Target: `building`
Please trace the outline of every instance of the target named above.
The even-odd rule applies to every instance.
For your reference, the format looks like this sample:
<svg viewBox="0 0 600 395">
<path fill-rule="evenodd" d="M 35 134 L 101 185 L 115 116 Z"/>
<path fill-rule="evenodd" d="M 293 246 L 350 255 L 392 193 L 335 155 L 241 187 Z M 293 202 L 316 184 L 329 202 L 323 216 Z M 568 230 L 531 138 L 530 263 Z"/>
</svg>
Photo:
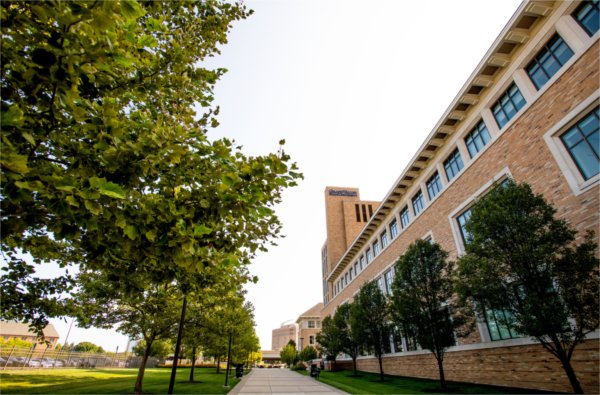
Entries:
<svg viewBox="0 0 600 395">
<path fill-rule="evenodd" d="M 591 1 L 524 1 L 519 7 L 399 177 L 391 183 L 390 190 L 365 221 L 356 188 L 326 187 L 325 192 L 327 238 L 322 254 L 324 306 L 320 317 L 331 315 L 339 305 L 352 299 L 363 283 L 374 279 L 387 294 L 393 275 L 393 264 L 414 240 L 421 238 L 437 241 L 455 259 L 464 252 L 464 224 L 475 199 L 482 196 L 495 184 L 508 177 L 527 183 L 556 207 L 558 216 L 565 219 L 582 235 L 588 230 L 599 229 L 599 85 L 599 62 L 598 3 Z M 571 392 L 571 386 L 559 362 L 536 343 L 509 331 L 492 312 L 479 319 L 476 331 L 447 351 L 444 371 L 448 380 Z M 391 340 L 390 353 L 384 357 L 384 372 L 391 374 L 438 379 L 438 373 L 434 358 L 428 351 L 418 349 L 413 342 L 398 334 Z M 599 387 L 599 335 L 597 331 L 575 350 L 572 362 L 584 390 L 595 393 Z M 359 358 L 358 369 L 378 372 L 377 359 L 368 356 Z M 354 208 L 356 229 L 344 222 L 350 218 Z"/>
<path fill-rule="evenodd" d="M 278 352 L 282 350 L 285 345 L 287 345 L 290 340 L 293 340 L 297 345 L 297 327 L 295 323 L 291 323 L 287 324 L 283 323 L 280 327 L 272 330 L 272 345 L 271 350 Z"/>
<path fill-rule="evenodd" d="M 8 340 L 15 338 L 30 342 L 36 345 L 36 349 L 45 348 L 54 349 L 58 343 L 59 335 L 57 331 L 52 324 L 48 324 L 43 330 L 44 340 L 38 341 L 37 334 L 31 331 L 28 325 L 14 321 L 0 321 L 0 336 L 4 338 L 4 340 Z"/>
<path fill-rule="evenodd" d="M 323 303 L 318 303 L 300 315 L 296 321 L 298 328 L 298 338 L 297 345 L 299 351 L 308 346 L 317 347 L 316 336 L 320 330 L 321 326 L 321 317 L 320 313 L 323 308 Z"/>
</svg>

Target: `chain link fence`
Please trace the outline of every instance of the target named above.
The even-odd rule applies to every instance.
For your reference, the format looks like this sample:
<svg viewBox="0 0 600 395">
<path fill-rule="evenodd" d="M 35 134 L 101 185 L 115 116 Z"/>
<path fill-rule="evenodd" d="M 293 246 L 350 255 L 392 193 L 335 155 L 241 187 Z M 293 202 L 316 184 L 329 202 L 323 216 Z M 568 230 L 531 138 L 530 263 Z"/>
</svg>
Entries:
<svg viewBox="0 0 600 395">
<path fill-rule="evenodd" d="M 141 364 L 142 358 L 129 353 L 90 353 L 39 348 L 33 347 L 29 348 L 11 347 L 0 348 L 0 370 L 9 369 L 40 368 L 138 368 Z M 159 361 L 155 358 L 149 358 L 145 367 L 156 367 Z"/>
</svg>

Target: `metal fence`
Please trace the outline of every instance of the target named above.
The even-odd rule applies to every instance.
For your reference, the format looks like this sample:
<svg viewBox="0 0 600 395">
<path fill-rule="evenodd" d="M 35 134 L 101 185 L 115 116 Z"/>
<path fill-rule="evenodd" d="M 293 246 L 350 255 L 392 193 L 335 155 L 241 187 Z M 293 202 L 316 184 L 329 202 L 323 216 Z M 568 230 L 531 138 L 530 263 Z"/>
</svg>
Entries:
<svg viewBox="0 0 600 395">
<path fill-rule="evenodd" d="M 135 368 L 140 366 L 142 358 L 136 356 L 131 353 L 92 353 L 58 350 L 32 347 L 32 348 L 6 347 L 0 349 L 0 369 L 48 368 Z M 155 358 L 149 358 L 145 367 L 154 367 L 159 361 Z"/>
</svg>

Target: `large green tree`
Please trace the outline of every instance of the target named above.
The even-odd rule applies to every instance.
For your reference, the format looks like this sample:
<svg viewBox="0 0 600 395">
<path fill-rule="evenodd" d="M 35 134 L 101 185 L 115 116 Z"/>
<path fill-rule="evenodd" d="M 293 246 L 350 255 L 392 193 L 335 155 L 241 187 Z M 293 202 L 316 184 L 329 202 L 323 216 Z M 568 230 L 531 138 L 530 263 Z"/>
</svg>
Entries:
<svg viewBox="0 0 600 395">
<path fill-rule="evenodd" d="M 469 235 L 465 255 L 459 260 L 459 279 L 457 289 L 463 300 L 474 301 L 482 316 L 492 310 L 504 310 L 506 319 L 500 323 L 539 341 L 543 347 L 560 361 L 575 393 L 584 392 L 571 365 L 571 358 L 577 345 L 582 342 L 587 334 L 599 326 L 598 306 L 600 301 L 599 290 L 599 263 L 595 238 L 591 233 L 576 242 L 576 232 L 563 220 L 556 218 L 556 210 L 540 195 L 534 193 L 529 185 L 510 181 L 496 187 L 474 205 L 466 229 Z"/>
<path fill-rule="evenodd" d="M 390 349 L 391 328 L 388 302 L 385 296 L 375 281 L 371 281 L 364 284 L 355 298 L 353 302 L 354 306 L 351 311 L 351 320 L 352 330 L 355 334 L 356 338 L 360 340 L 365 350 L 374 354 L 378 359 L 380 371 L 380 380 L 384 382 L 383 356 Z"/>
<path fill-rule="evenodd" d="M 340 331 L 334 320 L 331 316 L 327 316 L 322 320 L 320 332 L 316 334 L 316 340 L 324 355 L 330 360 L 334 362 L 334 368 L 336 363 L 336 359 L 339 353 L 342 352 L 342 345 Z"/>
<path fill-rule="evenodd" d="M 438 244 L 419 239 L 412 243 L 395 264 L 395 276 L 392 286 L 392 291 L 390 310 L 393 321 L 409 335 L 413 335 L 422 347 L 431 351 L 437 362 L 442 390 L 446 388 L 446 384 L 443 366 L 444 357 L 446 349 L 455 344 L 455 333 L 464 328 L 464 321 L 457 316 L 451 317 L 450 307 L 453 301 L 453 271 L 454 263 L 447 260 L 448 253 L 441 248 Z"/>
<path fill-rule="evenodd" d="M 334 325 L 339 329 L 339 339 L 342 351 L 350 356 L 353 362 L 353 375 L 357 376 L 357 359 L 361 352 L 367 339 L 364 338 L 365 332 L 361 328 L 363 323 L 359 321 L 363 319 L 361 315 L 361 311 L 357 303 L 347 303 L 338 307 L 334 316 Z"/>
<path fill-rule="evenodd" d="M 6 265 L 1 279 L 2 317 L 30 322 L 40 329 L 49 317 L 69 312 L 59 295 L 73 287 L 73 279 L 68 274 L 43 280 L 33 275 L 37 268 L 52 260 L 65 269 L 74 264 L 107 273 L 109 282 L 118 283 L 121 277 L 140 272 L 150 281 L 175 281 L 180 288 L 188 273 L 198 273 L 211 264 L 220 267 L 247 264 L 252 254 L 280 232 L 280 224 L 271 206 L 281 200 L 281 191 L 300 177 L 284 152 L 248 158 L 227 139 L 212 141 L 207 138 L 208 127 L 218 125 L 211 107 L 213 85 L 225 70 L 208 70 L 198 65 L 203 59 L 218 52 L 217 45 L 225 43 L 230 24 L 250 14 L 241 4 L 215 1 L 146 2 L 120 1 L 24 2 L 1 2 L 2 40 L 1 87 L 2 153 L 0 161 L 2 248 Z M 198 102 L 205 113 L 195 113 Z M 32 262 L 22 257 L 30 254 Z"/>
<path fill-rule="evenodd" d="M 299 357 L 298 352 L 294 344 L 287 343 L 280 352 L 280 356 L 281 360 L 282 361 L 288 365 L 288 367 L 292 368 L 297 361 L 298 363 Z"/>
</svg>

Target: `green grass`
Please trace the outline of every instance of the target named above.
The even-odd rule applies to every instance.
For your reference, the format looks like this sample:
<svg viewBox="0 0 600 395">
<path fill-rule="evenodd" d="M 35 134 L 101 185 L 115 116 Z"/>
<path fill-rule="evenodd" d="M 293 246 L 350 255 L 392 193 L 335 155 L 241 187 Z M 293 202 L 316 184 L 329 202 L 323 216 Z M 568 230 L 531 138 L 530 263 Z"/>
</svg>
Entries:
<svg viewBox="0 0 600 395">
<path fill-rule="evenodd" d="M 0 393 L 5 394 L 128 394 L 133 393 L 138 370 L 134 369 L 27 369 L 25 370 L 8 370 L 0 372 Z M 221 374 L 216 374 L 216 368 L 195 368 L 194 383 L 189 383 L 190 368 L 180 368 L 177 372 L 174 390 L 175 394 L 225 394 L 240 381 L 229 375 L 229 388 L 224 388 L 225 375 L 222 369 Z M 149 394 L 165 394 L 168 390 L 171 370 L 164 368 L 152 368 L 145 371 L 143 386 L 143 392 Z"/>
<path fill-rule="evenodd" d="M 321 371 L 319 381 L 342 390 L 351 394 L 440 394 L 444 393 L 459 394 L 522 394 L 526 393 L 539 394 L 548 392 L 521 389 L 452 382 L 447 381 L 448 391 L 442 392 L 440 386 L 439 381 L 406 377 L 385 375 L 384 382 L 379 381 L 380 379 L 379 374 L 364 372 L 358 372 L 356 377 L 352 376 L 352 371 L 343 371 L 335 372 Z M 298 372 L 307 375 L 307 371 Z"/>
</svg>

